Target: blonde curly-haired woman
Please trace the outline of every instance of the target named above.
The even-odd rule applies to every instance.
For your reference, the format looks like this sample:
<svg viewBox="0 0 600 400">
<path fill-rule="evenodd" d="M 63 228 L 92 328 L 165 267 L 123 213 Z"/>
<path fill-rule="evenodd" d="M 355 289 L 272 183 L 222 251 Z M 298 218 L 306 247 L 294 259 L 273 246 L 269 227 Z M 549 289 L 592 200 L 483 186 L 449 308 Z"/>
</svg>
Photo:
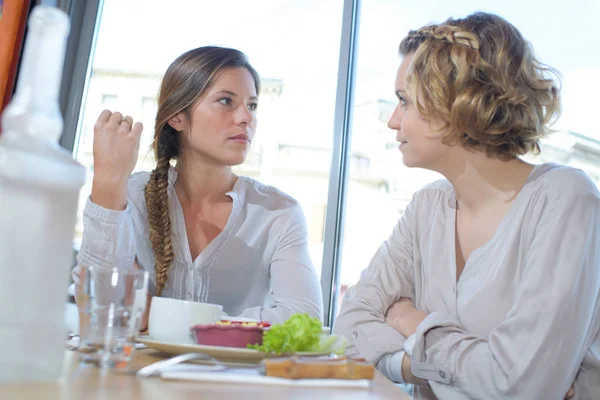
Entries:
<svg viewBox="0 0 600 400">
<path fill-rule="evenodd" d="M 399 47 L 403 59 L 398 71 L 395 88 L 399 103 L 388 124 L 395 133 L 405 165 L 440 172 L 446 179 L 428 185 L 416 193 L 388 240 L 382 245 L 356 285 L 347 291 L 334 329 L 350 339 L 349 353 L 364 356 L 394 381 L 414 383 L 416 399 L 600 399 L 600 194 L 591 180 L 580 170 L 554 164 L 531 165 L 519 157 L 539 148 L 539 141 L 559 111 L 559 94 L 552 69 L 540 63 L 517 29 L 499 16 L 479 12 L 462 19 L 451 19 L 410 32 Z"/>
</svg>

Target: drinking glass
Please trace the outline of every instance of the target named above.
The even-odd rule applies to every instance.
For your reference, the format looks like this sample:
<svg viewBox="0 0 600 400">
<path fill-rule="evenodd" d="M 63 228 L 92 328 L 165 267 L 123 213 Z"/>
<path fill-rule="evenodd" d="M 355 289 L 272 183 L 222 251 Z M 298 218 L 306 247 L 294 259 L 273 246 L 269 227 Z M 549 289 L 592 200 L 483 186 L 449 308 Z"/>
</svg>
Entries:
<svg viewBox="0 0 600 400">
<path fill-rule="evenodd" d="M 81 362 L 97 365 L 103 368 L 127 369 L 135 347 L 135 341 L 146 305 L 148 285 L 148 271 L 136 269 L 125 270 L 116 268 L 93 266 L 81 266 L 80 277 L 80 283 L 77 289 L 77 300 L 80 316 L 80 335 L 79 354 Z"/>
</svg>

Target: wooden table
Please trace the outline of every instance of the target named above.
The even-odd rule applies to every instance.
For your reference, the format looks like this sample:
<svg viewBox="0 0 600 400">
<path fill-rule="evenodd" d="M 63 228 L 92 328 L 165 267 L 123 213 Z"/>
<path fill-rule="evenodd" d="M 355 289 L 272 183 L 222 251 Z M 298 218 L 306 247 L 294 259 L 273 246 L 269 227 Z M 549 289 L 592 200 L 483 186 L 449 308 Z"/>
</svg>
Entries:
<svg viewBox="0 0 600 400">
<path fill-rule="evenodd" d="M 65 358 L 65 366 L 62 380 L 55 384 L 0 384 L 0 400 L 64 400 L 79 399 L 134 400 L 138 399 L 167 400 L 182 400 L 191 399 L 195 400 L 260 399 L 301 399 L 316 400 L 320 399 L 335 400 L 391 399 L 406 400 L 410 399 L 403 391 L 378 372 L 369 390 L 361 389 L 323 389 L 284 387 L 269 387 L 260 385 L 232 384 L 225 385 L 216 383 L 173 381 L 163 380 L 157 377 L 138 379 L 132 374 L 108 372 L 104 376 L 99 369 L 88 366 L 79 366 L 77 352 L 67 351 Z M 160 354 L 150 349 L 137 350 L 131 365 L 136 370 L 162 358 Z"/>
</svg>

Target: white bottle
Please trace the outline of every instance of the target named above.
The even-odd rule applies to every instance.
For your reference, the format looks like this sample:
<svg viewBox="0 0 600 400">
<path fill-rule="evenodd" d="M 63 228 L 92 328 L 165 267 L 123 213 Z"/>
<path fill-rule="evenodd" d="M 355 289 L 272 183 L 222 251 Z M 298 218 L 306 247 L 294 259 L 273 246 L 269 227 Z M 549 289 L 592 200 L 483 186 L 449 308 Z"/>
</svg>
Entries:
<svg viewBox="0 0 600 400">
<path fill-rule="evenodd" d="M 74 161 L 70 153 L 59 147 L 58 141 L 63 129 L 63 121 L 59 108 L 58 98 L 67 37 L 70 23 L 67 15 L 58 8 L 40 5 L 34 8 L 29 19 L 23 59 L 17 82 L 17 91 L 2 116 L 2 134 L 0 138 L 0 382 L 21 381 L 49 381 L 57 379 L 61 375 L 66 336 L 66 329 L 63 317 L 72 258 L 72 244 L 78 204 L 78 194 L 85 181 L 85 169 Z"/>
</svg>

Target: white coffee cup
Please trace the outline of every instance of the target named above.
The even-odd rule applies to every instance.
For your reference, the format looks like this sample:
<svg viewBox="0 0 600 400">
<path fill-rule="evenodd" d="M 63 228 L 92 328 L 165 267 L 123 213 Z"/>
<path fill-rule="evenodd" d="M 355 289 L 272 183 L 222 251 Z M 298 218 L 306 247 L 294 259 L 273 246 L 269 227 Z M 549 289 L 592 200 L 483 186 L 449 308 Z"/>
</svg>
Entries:
<svg viewBox="0 0 600 400">
<path fill-rule="evenodd" d="M 209 324 L 214 323 L 220 320 L 222 315 L 222 306 L 214 304 L 196 302 L 160 297 L 155 297 L 152 299 L 149 319 L 149 334 L 152 339 L 161 341 L 179 343 L 191 344 L 195 343 L 194 339 L 190 332 L 191 327 L 198 324 Z"/>
</svg>

